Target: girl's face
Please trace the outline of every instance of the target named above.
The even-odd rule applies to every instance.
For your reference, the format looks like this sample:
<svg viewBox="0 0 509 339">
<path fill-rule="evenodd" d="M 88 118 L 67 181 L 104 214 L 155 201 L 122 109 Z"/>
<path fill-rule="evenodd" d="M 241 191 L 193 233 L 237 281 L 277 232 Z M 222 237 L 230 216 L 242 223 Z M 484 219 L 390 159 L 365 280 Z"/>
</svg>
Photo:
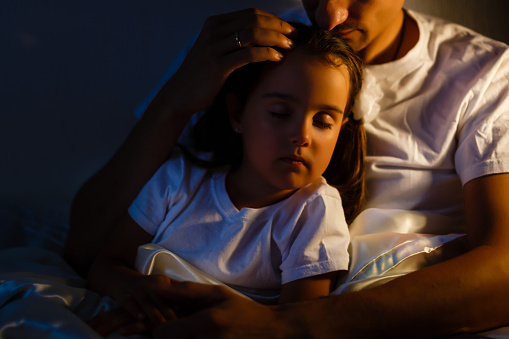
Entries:
<svg viewBox="0 0 509 339">
<path fill-rule="evenodd" d="M 343 115 L 349 95 L 349 75 L 345 66 L 335 68 L 301 51 L 297 50 L 288 54 L 284 62 L 271 66 L 262 75 L 248 97 L 243 110 L 237 115 L 230 112 L 233 127 L 243 136 L 243 160 L 238 170 L 249 182 L 251 194 L 288 194 L 316 179 L 324 173 L 331 159 L 343 120 Z"/>
</svg>

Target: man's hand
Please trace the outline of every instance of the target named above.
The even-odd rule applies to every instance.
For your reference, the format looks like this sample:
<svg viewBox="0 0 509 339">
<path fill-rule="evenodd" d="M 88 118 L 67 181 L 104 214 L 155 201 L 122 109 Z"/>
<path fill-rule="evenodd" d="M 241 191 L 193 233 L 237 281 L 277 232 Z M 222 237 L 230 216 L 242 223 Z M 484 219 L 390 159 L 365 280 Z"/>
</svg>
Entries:
<svg viewBox="0 0 509 339">
<path fill-rule="evenodd" d="M 125 282 L 120 290 L 121 296 L 116 298 L 118 308 L 99 315 L 89 321 L 89 325 L 102 335 L 106 335 L 113 331 L 117 331 L 121 334 L 125 335 L 136 334 L 145 332 L 162 323 L 176 319 L 177 317 L 174 309 L 178 309 L 178 305 L 174 304 L 171 300 L 166 299 L 167 291 L 174 282 L 167 277 L 162 275 L 139 275 Z"/>
<path fill-rule="evenodd" d="M 264 61 L 282 61 L 282 54 L 275 48 L 292 49 L 292 41 L 288 38 L 295 30 L 291 25 L 271 14 L 258 9 L 248 9 L 210 17 L 206 20 L 198 37 L 183 63 L 174 75 L 162 89 L 172 97 L 164 96 L 177 109 L 183 112 L 195 113 L 205 109 L 220 90 L 229 74 L 238 68 L 249 63 Z"/>
<path fill-rule="evenodd" d="M 269 334 L 277 335 L 273 326 L 278 323 L 277 311 L 275 307 L 265 306 L 236 294 L 221 286 L 200 284 L 187 282 L 179 283 L 174 282 L 166 297 L 176 301 L 183 301 L 196 311 L 191 315 L 161 324 L 154 330 L 154 337 L 162 339 L 170 338 L 174 339 L 196 337 L 196 338 L 209 337 L 222 338 L 265 337 Z"/>
<path fill-rule="evenodd" d="M 145 333 L 151 331 L 153 327 L 151 323 L 147 320 L 140 320 L 134 317 L 124 308 L 117 308 L 101 314 L 88 321 L 88 325 L 101 335 L 106 336 L 113 332 L 117 331 L 120 334 L 125 336 L 129 335 Z"/>
</svg>

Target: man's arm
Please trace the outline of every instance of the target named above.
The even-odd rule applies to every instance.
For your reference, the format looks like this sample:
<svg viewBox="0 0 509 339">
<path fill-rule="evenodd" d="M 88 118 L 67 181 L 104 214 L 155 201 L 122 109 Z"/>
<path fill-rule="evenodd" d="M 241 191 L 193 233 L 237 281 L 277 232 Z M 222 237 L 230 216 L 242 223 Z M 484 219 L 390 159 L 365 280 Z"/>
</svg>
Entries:
<svg viewBox="0 0 509 339">
<path fill-rule="evenodd" d="M 464 332 L 475 332 L 503 326 L 509 324 L 509 174 L 500 174 L 475 179 L 465 185 L 465 203 L 468 221 L 468 241 L 471 249 L 462 255 L 393 280 L 383 285 L 370 289 L 316 300 L 273 307 L 252 305 L 225 292 L 211 291 L 209 287 L 194 284 L 176 285 L 172 297 L 194 300 L 206 308 L 192 316 L 162 325 L 158 330 L 158 338 L 183 338 L 189 335 L 206 334 L 212 336 L 217 333 L 222 337 L 235 336 L 254 337 L 263 333 L 265 337 L 290 338 L 366 338 L 371 337 L 390 338 L 428 338 Z"/>
<path fill-rule="evenodd" d="M 110 231 L 127 211 L 128 207 L 139 191 L 155 172 L 168 156 L 189 118 L 184 115 L 165 111 L 161 114 L 165 108 L 157 97 L 142 118 L 110 161 L 95 175 L 81 187 L 74 199 L 71 210 L 70 228 L 64 251 L 66 258 L 70 263 L 81 275 L 86 276 L 89 269 Z"/>
<path fill-rule="evenodd" d="M 509 174 L 500 174 L 478 178 L 467 183 L 464 188 L 465 206 L 467 222 L 467 235 L 470 250 L 464 254 L 436 265 L 412 273 L 374 289 L 344 296 L 337 301 L 341 304 L 343 300 L 359 322 L 363 316 L 366 328 L 381 336 L 408 337 L 433 337 L 453 334 L 460 332 L 473 332 L 491 329 L 509 324 L 509 231 Z M 349 310 L 339 306 L 345 313 Z"/>
<path fill-rule="evenodd" d="M 206 108 L 221 88 L 228 75 L 237 68 L 251 62 L 266 61 L 281 61 L 281 54 L 276 48 L 288 49 L 292 46 L 288 37 L 295 31 L 290 25 L 271 14 L 257 9 L 250 9 L 211 17 L 206 21 L 198 38 L 175 75 L 166 83 L 149 106 L 140 121 L 111 160 L 79 190 L 72 204 L 69 235 L 65 247 L 65 257 L 80 274 L 86 276 L 91 265 L 111 229 L 125 213 L 139 191 L 168 156 L 171 150 L 192 114 Z M 242 49 L 236 41 L 236 32 L 240 34 Z"/>
<path fill-rule="evenodd" d="M 467 225 L 467 236 L 469 249 L 465 254 L 407 275 L 374 289 L 360 292 L 356 295 L 345 295 L 345 301 L 355 304 L 351 310 L 363 313 L 374 334 L 378 332 L 382 336 L 425 338 L 448 335 L 461 332 L 475 332 L 503 326 L 509 323 L 509 255 L 509 174 L 501 174 L 477 178 L 467 183 L 464 188 L 464 194 Z"/>
</svg>

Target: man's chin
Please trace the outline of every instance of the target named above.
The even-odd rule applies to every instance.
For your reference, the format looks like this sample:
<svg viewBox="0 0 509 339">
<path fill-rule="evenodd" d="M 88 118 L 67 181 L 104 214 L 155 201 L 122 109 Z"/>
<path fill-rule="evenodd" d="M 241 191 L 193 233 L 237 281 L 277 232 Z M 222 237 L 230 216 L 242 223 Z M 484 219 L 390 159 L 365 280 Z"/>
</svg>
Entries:
<svg viewBox="0 0 509 339">
<path fill-rule="evenodd" d="M 348 45 L 357 53 L 362 50 L 365 46 L 360 41 L 356 39 L 352 39 L 345 37 L 343 37 L 343 38 Z"/>
<path fill-rule="evenodd" d="M 355 29 L 346 29 L 342 30 L 334 30 L 342 39 L 346 41 L 346 43 L 352 47 L 356 52 L 360 50 L 364 47 L 362 42 L 363 38 L 363 33 L 361 30 Z"/>
</svg>

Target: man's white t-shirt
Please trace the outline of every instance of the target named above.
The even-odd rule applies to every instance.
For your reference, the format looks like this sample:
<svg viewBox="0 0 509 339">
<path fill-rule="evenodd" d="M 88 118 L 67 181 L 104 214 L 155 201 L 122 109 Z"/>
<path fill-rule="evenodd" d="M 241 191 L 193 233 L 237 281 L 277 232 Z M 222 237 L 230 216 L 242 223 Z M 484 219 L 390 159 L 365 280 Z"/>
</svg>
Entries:
<svg viewBox="0 0 509 339">
<path fill-rule="evenodd" d="M 386 64 L 366 66 L 368 71 L 384 95 L 376 102 L 380 107 L 378 114 L 374 112 L 365 125 L 368 143 L 367 171 L 368 201 L 366 207 L 391 208 L 420 211 L 455 217 L 464 216 L 462 185 L 471 180 L 485 175 L 509 172 L 509 50 L 505 44 L 489 39 L 463 27 L 439 19 L 408 11 L 418 24 L 420 36 L 416 46 L 400 59 Z"/>
</svg>

